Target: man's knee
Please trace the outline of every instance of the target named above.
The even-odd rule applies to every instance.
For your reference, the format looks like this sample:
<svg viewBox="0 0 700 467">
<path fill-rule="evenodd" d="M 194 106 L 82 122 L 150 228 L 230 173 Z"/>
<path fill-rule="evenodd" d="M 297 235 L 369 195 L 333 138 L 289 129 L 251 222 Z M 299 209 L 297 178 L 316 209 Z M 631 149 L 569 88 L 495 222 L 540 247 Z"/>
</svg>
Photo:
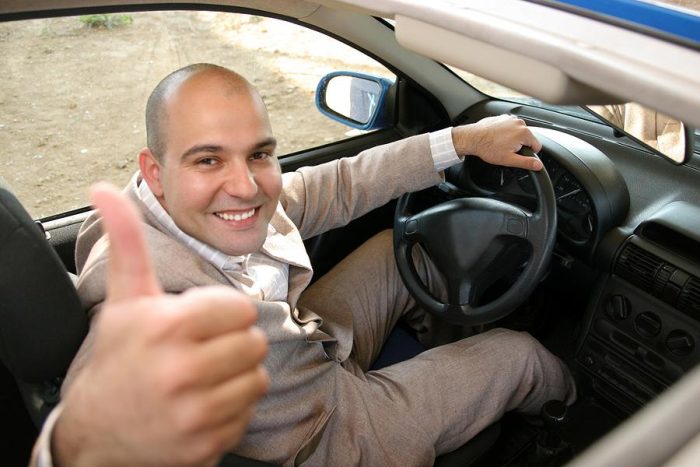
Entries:
<svg viewBox="0 0 700 467">
<path fill-rule="evenodd" d="M 503 328 L 496 328 L 480 335 L 490 341 L 490 345 L 494 347 L 493 350 L 495 356 L 503 362 L 509 362 L 520 367 L 530 367 L 540 364 L 543 358 L 548 359 L 552 357 L 548 350 L 536 339 L 527 332 L 516 331 Z"/>
<path fill-rule="evenodd" d="M 571 378 L 568 370 L 562 361 L 552 353 L 540 342 L 528 333 L 502 329 L 499 333 L 510 355 L 510 361 L 518 367 L 525 382 L 549 385 L 556 392 L 566 392 L 571 393 Z"/>
<path fill-rule="evenodd" d="M 507 345 L 512 352 L 517 355 L 529 356 L 530 354 L 538 352 L 544 348 L 540 342 L 527 332 L 510 330 L 511 329 L 500 329 L 503 339 L 507 341 Z"/>
</svg>

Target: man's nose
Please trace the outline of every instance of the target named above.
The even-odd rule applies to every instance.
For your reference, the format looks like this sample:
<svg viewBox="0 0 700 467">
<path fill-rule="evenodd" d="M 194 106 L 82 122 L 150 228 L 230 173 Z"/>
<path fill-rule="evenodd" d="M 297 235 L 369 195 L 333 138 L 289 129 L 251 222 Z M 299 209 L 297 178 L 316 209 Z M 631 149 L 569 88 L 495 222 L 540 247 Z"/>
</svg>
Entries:
<svg viewBox="0 0 700 467">
<path fill-rule="evenodd" d="M 249 168 L 245 162 L 236 162 L 230 165 L 226 172 L 223 184 L 223 189 L 229 196 L 245 199 L 249 199 L 253 197 L 257 194 L 258 188 L 254 173 Z"/>
</svg>

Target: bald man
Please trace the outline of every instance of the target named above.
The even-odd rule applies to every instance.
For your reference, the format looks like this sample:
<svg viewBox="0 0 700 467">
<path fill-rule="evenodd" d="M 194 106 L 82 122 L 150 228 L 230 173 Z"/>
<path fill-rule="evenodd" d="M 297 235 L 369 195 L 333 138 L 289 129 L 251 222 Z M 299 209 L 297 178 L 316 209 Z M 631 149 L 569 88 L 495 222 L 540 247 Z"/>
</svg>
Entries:
<svg viewBox="0 0 700 467">
<path fill-rule="evenodd" d="M 313 270 L 302 240 L 341 226 L 404 193 L 423 189 L 441 182 L 441 170 L 473 154 L 487 162 L 540 171 L 541 161 L 515 154 L 524 145 L 539 151 L 541 145 L 521 120 L 505 116 L 489 118 L 473 124 L 416 136 L 365 151 L 355 156 L 283 174 L 275 154 L 275 141 L 263 101 L 252 85 L 233 71 L 210 64 L 195 64 L 169 74 L 153 91 L 146 108 L 148 146 L 139 153 L 139 170 L 124 191 L 142 213 L 145 239 L 153 258 L 153 269 L 165 293 L 179 293 L 195 287 L 223 284 L 246 294 L 257 306 L 257 326 L 265 332 L 270 347 L 264 365 L 270 377 L 268 392 L 258 403 L 247 430 L 235 449 L 241 455 L 284 465 L 430 465 L 437 455 L 456 449 L 509 410 L 536 412 L 549 399 L 574 401 L 574 385 L 564 365 L 528 334 L 498 329 L 432 349 L 402 363 L 371 372 L 370 367 L 395 324 L 403 317 L 419 323 L 423 314 L 405 288 L 395 267 L 390 232 L 379 233 L 310 287 Z M 109 244 L 98 212 L 86 219 L 78 238 L 76 260 L 80 273 L 78 291 L 92 318 L 99 317 L 107 295 Z M 209 395 L 175 405 L 174 428 L 193 432 L 226 419 L 219 409 L 223 395 Z M 162 368 L 141 368 L 133 374 L 152 371 L 167 394 L 207 384 L 199 379 L 208 362 L 203 358 L 169 362 Z M 70 392 L 101 339 L 91 331 L 73 364 L 64 387 Z M 435 293 L 443 293 L 438 272 L 419 254 L 418 268 Z M 235 369 L 247 352 L 208 346 L 217 356 L 225 355 Z M 233 436 L 229 443 L 211 443 L 221 453 L 239 441 Z M 189 461 L 196 455 L 179 451 Z"/>
</svg>

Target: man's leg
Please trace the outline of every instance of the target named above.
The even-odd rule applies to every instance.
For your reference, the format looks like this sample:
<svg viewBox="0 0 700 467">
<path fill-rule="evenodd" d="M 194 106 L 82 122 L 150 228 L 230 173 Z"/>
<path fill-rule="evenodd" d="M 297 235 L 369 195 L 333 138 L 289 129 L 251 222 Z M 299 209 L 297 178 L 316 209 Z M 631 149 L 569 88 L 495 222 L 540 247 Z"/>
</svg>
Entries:
<svg viewBox="0 0 700 467">
<path fill-rule="evenodd" d="M 304 292 L 299 301 L 300 306 L 308 308 L 323 317 L 335 316 L 337 321 L 351 322 L 352 341 L 352 353 L 351 358 L 363 372 L 368 371 L 379 353 L 385 341 L 400 318 L 407 313 L 420 315 L 425 314 L 416 307 L 416 303 L 405 287 L 396 267 L 393 250 L 392 231 L 386 230 L 374 236 L 362 245 Z M 430 288 L 440 288 L 436 272 L 427 261 L 423 260 L 421 252 L 417 251 L 415 255 L 417 269 Z M 337 337 L 338 332 L 330 332 Z"/>
<path fill-rule="evenodd" d="M 509 410 L 537 413 L 546 400 L 557 399 L 571 403 L 575 398 L 575 387 L 566 367 L 529 334 L 501 329 L 496 329 L 427 351 L 414 358 L 383 369 L 366 373 L 379 352 L 383 343 L 400 317 L 405 314 L 416 314 L 416 304 L 404 286 L 395 265 L 391 231 L 385 231 L 372 238 L 306 291 L 299 303 L 323 315 L 323 309 L 339 309 L 351 316 L 353 329 L 353 354 L 343 365 L 366 382 L 365 388 L 360 390 L 367 406 L 377 405 L 377 415 L 383 407 L 387 412 L 410 414 L 423 433 L 434 436 L 432 445 L 438 454 L 449 452 L 462 445 Z M 438 273 L 418 251 L 414 256 L 418 270 L 430 289 L 444 293 Z M 382 433 L 376 433 L 377 438 L 381 443 Z"/>
<path fill-rule="evenodd" d="M 493 330 L 429 350 L 409 360 L 378 370 L 366 373 L 367 384 L 378 393 L 387 396 L 387 401 L 399 412 L 413 414 L 415 421 L 425 432 L 434 434 L 434 448 L 438 455 L 454 450 L 511 410 L 532 414 L 538 413 L 545 402 L 555 399 L 571 403 L 575 400 L 576 392 L 573 380 L 563 363 L 527 333 L 501 329 Z"/>
</svg>

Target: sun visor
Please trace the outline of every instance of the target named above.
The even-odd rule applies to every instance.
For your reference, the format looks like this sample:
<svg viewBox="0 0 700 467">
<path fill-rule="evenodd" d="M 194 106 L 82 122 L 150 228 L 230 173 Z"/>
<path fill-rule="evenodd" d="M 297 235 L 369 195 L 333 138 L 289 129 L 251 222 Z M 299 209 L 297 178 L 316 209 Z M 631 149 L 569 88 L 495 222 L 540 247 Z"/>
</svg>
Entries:
<svg viewBox="0 0 700 467">
<path fill-rule="evenodd" d="M 571 78 L 561 70 L 551 65 L 512 51 L 405 16 L 396 15 L 396 35 L 399 43 L 414 51 L 470 72 L 525 94 L 553 104 L 570 104 L 575 105 L 616 103 L 622 100 Z"/>
</svg>

